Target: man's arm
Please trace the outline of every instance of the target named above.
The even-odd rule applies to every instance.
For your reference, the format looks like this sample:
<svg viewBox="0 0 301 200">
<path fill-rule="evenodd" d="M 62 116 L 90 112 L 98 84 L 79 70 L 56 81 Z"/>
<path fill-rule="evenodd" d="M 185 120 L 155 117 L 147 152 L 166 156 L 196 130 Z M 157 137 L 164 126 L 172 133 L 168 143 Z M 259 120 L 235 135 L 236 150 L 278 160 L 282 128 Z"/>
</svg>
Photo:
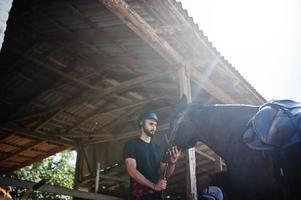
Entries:
<svg viewBox="0 0 301 200">
<path fill-rule="evenodd" d="M 166 189 L 166 181 L 164 180 L 159 180 L 157 184 L 153 183 L 144 177 L 136 168 L 136 160 L 132 158 L 126 158 L 125 161 L 126 168 L 129 175 L 129 176 L 142 185 L 143 185 L 152 189 L 156 191 L 161 191 Z"/>
<path fill-rule="evenodd" d="M 177 161 L 181 154 L 181 148 L 180 150 L 175 146 L 173 146 L 169 152 L 170 157 L 168 162 L 168 166 L 166 174 L 166 177 L 164 178 L 167 178 L 172 175 L 175 169 L 175 166 Z M 160 162 L 160 173 L 162 176 L 166 167 L 166 163 Z"/>
<path fill-rule="evenodd" d="M 175 165 L 177 164 L 173 163 L 175 164 L 171 163 L 168 163 L 168 169 L 167 167 L 166 177 L 164 177 L 165 179 L 166 178 L 170 177 L 173 173 L 175 169 Z M 160 173 L 163 178 L 164 172 L 164 171 L 166 167 L 167 163 L 160 162 Z"/>
</svg>

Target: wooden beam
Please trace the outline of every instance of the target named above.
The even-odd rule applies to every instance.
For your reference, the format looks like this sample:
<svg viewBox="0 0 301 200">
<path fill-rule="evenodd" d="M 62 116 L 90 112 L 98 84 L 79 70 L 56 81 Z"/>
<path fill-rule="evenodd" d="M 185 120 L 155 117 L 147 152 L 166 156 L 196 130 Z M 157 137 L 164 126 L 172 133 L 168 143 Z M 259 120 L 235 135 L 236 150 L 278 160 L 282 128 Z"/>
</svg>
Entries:
<svg viewBox="0 0 301 200">
<path fill-rule="evenodd" d="M 48 123 L 55 117 L 59 115 L 64 111 L 62 110 L 61 110 L 57 112 L 47 119 L 46 120 L 42 120 L 42 122 L 37 125 L 32 131 L 34 132 L 39 131 L 38 129 L 42 127 Z"/>
<path fill-rule="evenodd" d="M 72 188 L 77 189 L 78 189 L 82 180 L 83 163 L 83 156 L 78 148 L 76 150 L 77 154 L 75 168 L 75 173 L 73 185 L 74 187 Z"/>
<path fill-rule="evenodd" d="M 73 134 L 63 135 L 69 138 L 83 138 L 81 139 L 89 138 L 84 142 L 87 144 L 94 144 L 106 142 L 117 141 L 127 139 L 133 137 L 137 136 L 135 135 L 139 132 L 138 130 L 130 131 L 126 133 L 118 134 L 118 130 L 117 129 L 115 133 L 111 131 L 102 131 L 102 130 L 97 133 L 91 134 L 87 134 L 77 133 L 75 130 Z M 158 127 L 160 131 L 167 130 L 169 126 L 169 124 L 164 124 Z M 154 110 L 156 112 L 160 112 L 164 110 L 171 108 L 175 106 L 168 106 L 164 107 Z M 135 121 L 138 119 L 134 118 L 130 118 L 132 119 L 127 119 L 129 120 L 125 123 L 132 123 L 133 119 Z M 154 101 L 157 99 L 156 98 L 152 100 Z M 166 98 L 162 96 L 160 96 L 163 98 Z M 62 134 L 59 135 L 62 136 Z"/>
<path fill-rule="evenodd" d="M 234 77 L 242 81 L 242 82 L 254 96 L 258 101 L 260 103 L 264 102 L 265 100 L 246 80 L 242 78 L 240 74 L 236 72 L 234 72 L 234 68 L 228 63 L 212 45 L 207 39 L 207 37 L 205 37 L 200 34 L 200 30 L 198 29 L 196 25 L 188 21 L 186 17 L 180 11 L 177 6 L 178 2 L 171 0 L 165 0 L 167 1 L 162 1 L 163 5 L 164 3 L 172 13 L 174 17 L 178 19 L 180 24 L 184 25 L 190 32 L 192 32 L 195 37 L 196 41 L 200 42 L 206 49 L 209 53 L 217 59 L 218 59 L 218 63 L 220 63 L 226 71 Z"/>
<path fill-rule="evenodd" d="M 106 95 L 124 91 L 130 89 L 134 87 L 136 87 L 141 84 L 144 84 L 150 81 L 158 80 L 164 77 L 172 74 L 175 73 L 175 72 L 171 70 L 168 70 L 164 72 L 158 72 L 151 74 L 143 75 L 132 79 L 127 81 L 122 82 L 118 85 L 117 86 L 106 89 L 105 89 L 103 97 Z"/>
<path fill-rule="evenodd" d="M 51 142 L 55 144 L 65 145 L 69 147 L 74 145 L 75 144 L 69 141 L 66 141 L 62 139 L 58 140 L 57 137 L 53 137 L 38 133 L 27 129 L 27 128 L 19 126 L 15 124 L 9 125 L 9 124 L 7 125 L 2 125 L 0 128 L 0 130 L 7 130 L 13 132 L 12 134 L 22 135 L 26 137 L 31 138 L 38 140 L 45 140 L 49 142 Z"/>
<path fill-rule="evenodd" d="M 196 148 L 196 153 L 201 156 L 206 158 L 211 161 L 216 163 L 217 167 L 217 169 L 222 170 L 224 165 L 225 167 L 226 165 L 224 161 L 223 161 L 221 157 L 214 153 L 214 155 L 212 156 L 207 153 L 204 152 Z"/>
<path fill-rule="evenodd" d="M 122 82 L 116 86 L 108 88 L 103 90 L 102 93 L 99 93 L 92 97 L 80 97 L 72 101 L 68 104 L 69 106 L 77 102 L 87 101 L 91 99 L 93 99 L 97 97 L 99 99 L 103 98 L 107 98 L 111 95 L 127 90 L 133 87 L 135 87 L 143 83 L 147 83 L 145 82 L 156 80 L 173 73 L 175 72 L 171 71 L 167 70 L 169 71 L 158 73 L 160 72 L 157 72 L 153 74 L 151 74 L 140 76 L 130 80 Z M 56 114 L 61 112 L 64 111 L 65 108 L 63 108 L 50 117 L 44 122 L 41 124 L 44 125 L 48 123 L 52 118 L 56 116 Z"/>
<path fill-rule="evenodd" d="M 97 24 L 91 20 L 88 16 L 85 15 L 73 5 L 71 4 L 67 4 L 67 8 L 68 7 L 72 10 L 73 14 L 74 14 L 79 17 L 82 21 L 89 25 L 94 31 L 94 33 L 97 37 L 102 38 L 102 34 L 103 32 L 101 28 L 99 28 L 98 24 Z M 110 39 L 109 39 L 113 44 L 117 46 L 125 52 L 125 53 L 129 55 L 129 57 L 136 58 L 136 56 L 119 42 L 114 41 L 116 40 Z M 112 35 L 111 33 L 110 35 Z"/>
<path fill-rule="evenodd" d="M 39 111 L 38 112 L 27 114 L 19 114 L 17 112 L 15 117 L 14 114 L 12 118 L 14 122 L 22 121 L 31 119 L 41 117 L 41 116 L 43 112 Z M 64 93 L 59 90 L 61 89 L 68 86 L 72 84 L 73 82 L 69 81 L 71 82 L 66 82 L 60 85 L 57 85 L 53 87 L 43 91 L 43 93 L 50 93 L 50 92 L 63 94 Z M 42 109 L 46 110 L 50 109 L 45 104 L 39 105 L 39 103 L 37 102 L 34 99 L 30 101 L 29 104 L 32 104 L 36 106 L 42 107 Z M 83 77 L 78 80 L 82 80 L 92 75 L 93 74 L 89 74 L 89 75 Z M 80 118 L 78 116 L 74 116 L 73 114 L 73 118 L 74 117 Z M 70 115 L 72 115 L 69 113 L 64 113 Z M 93 75 L 95 74 L 94 72 Z M 36 105 L 37 103 L 38 105 Z"/>
<path fill-rule="evenodd" d="M 111 180 L 119 182 L 127 183 L 129 184 L 130 182 L 128 177 L 124 178 L 118 176 L 118 177 L 108 175 L 102 174 L 100 172 L 100 181 L 101 183 L 101 179 Z M 83 181 L 87 182 L 86 181 L 90 182 L 91 181 L 95 181 L 95 177 L 86 177 L 88 178 L 84 178 Z"/>
<path fill-rule="evenodd" d="M 109 88 L 104 89 L 102 92 L 99 92 L 89 96 L 80 96 L 78 97 L 54 106 L 43 109 L 39 112 L 39 111 L 27 115 L 44 115 L 50 112 L 52 113 L 64 108 L 66 106 L 71 106 L 76 105 L 83 102 L 87 102 L 95 100 L 95 99 L 108 98 L 111 96 L 109 95 L 117 94 L 135 87 L 137 87 L 148 82 L 162 79 L 162 78 L 172 74 L 176 72 L 170 70 L 168 70 L 164 72 L 158 72 L 150 74 L 142 75 L 126 81 L 120 82 L 120 84 Z M 22 118 L 23 118 L 27 116 L 22 116 Z"/>
<path fill-rule="evenodd" d="M 31 144 L 25 147 L 20 149 L 20 150 L 14 152 L 10 155 L 5 157 L 5 158 L 0 159 L 0 165 L 4 162 L 10 159 L 13 159 L 18 157 L 18 155 L 28 150 L 33 149 L 36 147 L 37 147 L 46 143 L 48 142 L 45 141 L 37 141 L 39 142 L 34 142 Z"/>
<path fill-rule="evenodd" d="M 155 30 L 135 11 L 123 0 L 100 0 L 100 2 L 104 4 L 109 10 L 129 27 L 133 31 L 141 38 L 147 43 L 166 60 L 171 64 L 178 66 L 183 66 L 186 64 L 184 60 L 180 54 L 176 51 L 163 39 L 157 35 Z"/>
<path fill-rule="evenodd" d="M 46 12 L 42 12 L 38 10 L 36 10 L 35 13 L 44 18 L 50 23 L 57 28 L 63 33 L 65 34 L 63 37 L 59 36 L 55 36 L 54 40 L 56 41 L 61 37 L 62 40 L 65 41 L 71 41 L 75 43 L 79 43 L 86 47 L 99 56 L 103 57 L 106 56 L 111 56 L 100 50 L 99 49 L 94 47 L 95 46 L 90 45 L 91 41 L 87 41 L 80 35 L 75 34 L 67 28 L 61 23 L 53 18 L 47 15 Z M 44 36 L 47 41 L 47 38 L 49 42 L 49 40 L 50 39 Z M 64 37 L 65 36 L 67 37 Z"/>
<path fill-rule="evenodd" d="M 165 67 L 172 66 L 169 64 L 163 59 L 158 56 L 158 58 L 150 58 L 152 59 L 144 58 L 135 58 L 135 59 L 127 57 L 113 57 L 115 58 L 108 57 L 100 58 L 102 59 L 92 57 L 90 60 L 94 61 L 100 64 L 105 64 L 111 66 L 109 67 L 116 66 L 128 66 L 126 65 L 133 66 L 154 67 Z"/>
<path fill-rule="evenodd" d="M 185 29 L 188 29 L 187 25 L 178 24 L 176 25 L 164 25 L 153 29 L 155 30 L 157 34 L 170 36 L 171 35 L 181 34 L 187 30 Z M 144 0 L 144 3 L 148 4 L 147 0 Z M 152 15 L 156 15 L 156 13 L 151 13 Z M 151 12 L 152 10 L 150 9 L 146 9 Z M 156 3 L 155 1 L 154 3 Z"/>
<path fill-rule="evenodd" d="M 36 162 L 48 157 L 55 154 L 56 153 L 60 152 L 69 148 L 68 146 L 60 146 L 56 148 L 50 151 L 49 151 L 46 153 L 41 154 L 33 158 L 27 160 L 21 163 L 16 166 L 9 169 L 9 173 L 10 172 L 17 170 L 21 168 L 29 165 Z"/>
<path fill-rule="evenodd" d="M 94 140 L 90 142 L 87 143 L 92 144 L 98 144 L 106 142 L 109 142 L 117 140 L 121 140 L 128 139 L 139 136 L 139 129 L 131 131 L 125 133 L 116 135 L 116 136 L 111 133 L 113 135 L 109 137 L 108 137 L 98 140 Z M 163 124 L 157 127 L 157 131 L 161 131 L 166 130 L 169 128 L 169 124 L 167 123 L 165 124 Z M 102 134 L 101 132 L 100 134 Z M 95 135 L 97 135 L 96 133 Z"/>
<path fill-rule="evenodd" d="M 155 29 L 148 24 L 142 17 L 123 0 L 98 0 L 101 2 L 116 16 L 122 21 L 133 31 L 141 38 L 147 43 L 160 55 L 169 63 L 178 68 L 184 66 L 188 66 L 190 61 L 186 61 L 173 47 L 169 45 L 167 41 L 166 41 L 157 34 Z M 215 86 L 210 88 L 208 92 L 224 102 L 229 99 L 222 99 L 226 95 L 222 90 Z M 215 88 L 220 90 L 214 93 Z M 213 86 L 214 86 L 214 83 L 208 82 Z M 204 87 L 205 91 L 208 88 Z M 185 23 L 189 22 L 184 21 Z M 209 49 L 211 51 L 213 50 Z"/>
<path fill-rule="evenodd" d="M 216 161 L 215 160 L 215 165 L 217 172 L 219 172 L 223 171 L 223 168 L 224 164 L 221 157 L 217 155 L 215 155 Z"/>
<path fill-rule="evenodd" d="M 11 47 L 8 49 L 10 49 L 15 53 L 25 59 L 33 63 L 50 71 L 62 77 L 67 79 L 80 86 L 93 91 L 103 93 L 103 88 L 99 88 L 89 84 L 81 80 L 63 72 L 57 69 L 53 66 L 45 63 L 42 61 L 27 54 L 15 49 Z"/>
<path fill-rule="evenodd" d="M 81 97 L 71 100 L 70 104 L 67 103 L 69 102 L 64 102 L 63 104 L 52 107 L 54 108 L 49 108 L 45 110 L 44 110 L 40 113 L 35 113 L 35 115 L 41 115 L 52 111 L 52 109 L 59 110 L 59 111 L 55 112 L 58 113 L 65 109 L 64 108 L 65 105 L 73 105 L 80 102 L 89 100 L 97 98 L 109 97 L 110 94 L 115 94 L 131 88 L 140 85 L 149 81 L 156 80 L 168 75 L 174 73 L 173 71 L 168 71 L 161 73 L 157 73 L 140 76 L 130 80 L 122 82 L 118 85 L 104 90 L 105 91 L 101 94 L 97 94 L 89 97 Z M 50 138 L 42 134 L 36 133 L 37 132 L 33 132 L 27 135 L 35 135 L 39 137 L 40 138 Z M 19 132 L 23 134 L 30 132 L 29 130 L 21 130 L 24 128 L 18 128 Z M 54 115 L 46 120 L 46 122 L 50 120 L 53 117 L 57 115 L 55 114 Z"/>
<path fill-rule="evenodd" d="M 115 125 L 121 124 L 128 119 L 130 115 L 134 114 L 139 108 L 140 110 L 140 107 L 138 106 L 131 109 L 128 109 L 126 110 L 116 118 L 110 122 L 110 123 L 105 126 L 107 128 L 105 129 L 111 130 L 115 127 L 117 126 Z"/>
<path fill-rule="evenodd" d="M 51 23 L 67 35 L 62 37 L 60 36 L 55 36 L 54 40 L 56 41 L 59 39 L 65 42 L 70 40 L 75 43 L 80 43 L 86 47 L 87 47 L 97 54 L 101 56 L 101 60 L 98 56 L 94 58 L 88 58 L 85 60 L 94 61 L 97 65 L 102 64 L 108 65 L 105 69 L 114 65 L 119 65 L 152 66 L 164 66 L 168 65 L 166 61 L 158 57 L 157 59 L 153 58 L 151 60 L 147 59 L 139 58 L 116 58 L 112 59 L 110 55 L 108 55 L 104 52 L 93 46 L 90 44 L 93 44 L 93 40 L 85 38 L 83 38 L 81 33 L 77 33 L 69 30 L 61 24 L 61 23 L 50 17 L 44 12 L 36 11 L 39 15 L 45 18 Z M 121 34 L 121 36 L 117 37 L 109 32 L 102 31 L 98 31 L 97 37 L 106 40 L 115 40 L 121 37 L 125 38 L 131 36 L 125 36 L 125 33 Z M 80 18 L 85 21 L 88 20 L 94 24 L 90 19 L 85 17 L 81 13 Z M 48 41 L 50 36 L 44 36 Z M 114 43 L 117 44 L 119 43 Z"/>
<path fill-rule="evenodd" d="M 146 90 L 148 89 L 149 90 L 158 90 L 162 92 L 163 93 L 167 92 L 172 93 L 172 92 L 176 94 L 178 93 L 178 87 L 173 83 L 163 83 L 165 84 L 157 83 L 159 84 L 153 83 L 155 84 L 151 84 L 142 86 L 140 87 Z"/>
<path fill-rule="evenodd" d="M 116 197 L 107 195 L 92 193 L 75 190 L 57 186 L 47 185 L 46 184 L 37 189 L 38 191 L 47 192 L 63 195 L 71 196 L 85 199 L 98 200 L 121 200 L 121 198 Z M 2 177 L 1 175 L 0 180 L 0 184 L 3 185 L 25 188 L 30 188 L 36 183 L 7 177 Z"/>
<path fill-rule="evenodd" d="M 65 133 L 64 134 L 60 134 L 60 136 L 64 136 L 68 137 L 70 134 L 71 133 L 84 124 L 92 119 L 96 115 L 103 115 L 115 112 L 121 112 L 128 109 L 134 108 L 134 107 L 146 104 L 152 101 L 157 101 L 155 100 L 161 99 L 159 98 L 161 97 L 157 98 L 146 100 L 139 101 L 129 105 L 123 106 L 108 110 L 103 111 L 102 112 L 103 108 L 99 108 L 93 111 L 86 116 L 85 115 L 85 120 L 81 121 L 81 122 L 74 126 Z"/>
<path fill-rule="evenodd" d="M 169 105 L 161 107 L 159 107 L 156 109 L 152 109 L 153 112 L 158 113 L 159 113 L 159 116 L 161 112 L 165 113 L 169 113 L 168 112 L 176 107 L 176 104 L 169 104 Z M 137 116 L 133 117 L 132 117 L 125 120 L 124 123 L 133 123 L 134 121 L 134 124 L 137 120 Z"/>
<path fill-rule="evenodd" d="M 200 150 L 199 150 L 196 148 L 195 150 L 197 154 L 198 154 L 214 162 L 216 162 L 216 159 L 215 158 L 211 156 L 206 153 L 205 153 Z"/>
</svg>

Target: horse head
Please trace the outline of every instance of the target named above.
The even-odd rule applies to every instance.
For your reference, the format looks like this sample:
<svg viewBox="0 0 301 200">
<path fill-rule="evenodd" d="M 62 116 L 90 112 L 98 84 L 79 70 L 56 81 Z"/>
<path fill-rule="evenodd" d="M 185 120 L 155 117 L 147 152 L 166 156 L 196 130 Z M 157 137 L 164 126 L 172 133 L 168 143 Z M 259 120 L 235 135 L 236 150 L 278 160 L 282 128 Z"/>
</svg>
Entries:
<svg viewBox="0 0 301 200">
<path fill-rule="evenodd" d="M 198 140 L 198 133 L 199 131 L 192 122 L 192 117 L 189 113 L 190 109 L 190 105 L 187 101 L 187 96 L 183 95 L 177 108 L 170 121 L 170 128 L 168 132 L 165 136 L 165 142 L 169 145 L 167 146 L 171 146 L 175 145 L 183 149 L 187 149 L 195 146 L 195 145 Z"/>
</svg>

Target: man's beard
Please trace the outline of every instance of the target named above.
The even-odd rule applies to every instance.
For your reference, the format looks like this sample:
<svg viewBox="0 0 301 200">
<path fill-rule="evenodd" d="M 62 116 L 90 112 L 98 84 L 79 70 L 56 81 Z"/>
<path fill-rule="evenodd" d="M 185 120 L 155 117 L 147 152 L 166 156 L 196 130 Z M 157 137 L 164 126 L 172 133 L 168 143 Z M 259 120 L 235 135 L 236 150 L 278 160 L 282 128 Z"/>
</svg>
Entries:
<svg viewBox="0 0 301 200">
<path fill-rule="evenodd" d="M 150 137 L 152 138 L 155 134 L 155 131 L 151 131 L 146 128 L 145 124 L 143 124 L 143 129 L 146 134 Z"/>
</svg>

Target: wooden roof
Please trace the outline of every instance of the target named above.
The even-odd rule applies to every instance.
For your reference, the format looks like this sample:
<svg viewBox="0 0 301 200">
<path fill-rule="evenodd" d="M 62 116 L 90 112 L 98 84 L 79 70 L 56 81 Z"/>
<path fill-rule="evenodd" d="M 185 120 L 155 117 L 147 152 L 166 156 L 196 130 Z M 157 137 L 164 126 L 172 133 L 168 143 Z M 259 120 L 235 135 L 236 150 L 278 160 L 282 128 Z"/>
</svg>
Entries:
<svg viewBox="0 0 301 200">
<path fill-rule="evenodd" d="M 183 9 L 180 3 L 174 0 L 101 0 L 83 0 L 61 1 L 52 0 L 30 1 L 15 0 L 10 15 L 3 45 L 0 56 L 1 74 L 0 84 L 1 92 L 0 105 L 1 109 L 0 142 L 0 172 L 5 173 L 18 169 L 68 148 L 83 149 L 83 154 L 87 159 L 79 166 L 81 170 L 81 187 L 93 187 L 97 161 L 101 163 L 106 179 L 101 181 L 103 188 L 102 192 L 117 195 L 127 190 L 128 185 L 127 176 L 122 164 L 122 147 L 125 140 L 137 136 L 136 118 L 139 113 L 146 110 L 152 110 L 158 113 L 160 120 L 159 132 L 164 133 L 168 128 L 168 120 L 180 96 L 177 69 L 186 66 L 191 79 L 193 101 L 202 104 L 226 103 L 260 104 L 265 100 L 231 65 L 213 46 L 208 39 Z M 200 182 L 204 182 L 208 175 L 216 171 L 215 154 L 202 144 L 198 145 L 197 171 Z M 185 190 L 185 176 L 184 159 L 182 159 L 169 185 L 169 193 L 179 193 Z M 160 141 L 160 134 L 156 140 Z M 184 183 L 178 185 L 179 180 Z"/>
</svg>

